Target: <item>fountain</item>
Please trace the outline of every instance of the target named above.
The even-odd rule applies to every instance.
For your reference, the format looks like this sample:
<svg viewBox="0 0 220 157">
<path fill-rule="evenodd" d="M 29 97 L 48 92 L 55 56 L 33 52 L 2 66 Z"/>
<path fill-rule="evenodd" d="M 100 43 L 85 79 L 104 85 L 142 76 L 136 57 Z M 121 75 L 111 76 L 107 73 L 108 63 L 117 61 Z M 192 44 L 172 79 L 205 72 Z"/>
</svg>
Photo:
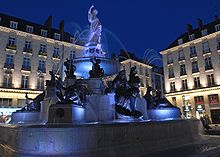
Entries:
<svg viewBox="0 0 220 157">
<path fill-rule="evenodd" d="M 150 93 L 152 89 L 149 88 L 144 98 L 141 98 L 139 94 L 139 86 L 140 80 L 136 72 L 136 67 L 131 67 L 128 81 L 124 70 L 117 72 L 113 68 L 116 62 L 105 58 L 100 46 L 101 25 L 96 16 L 98 12 L 93 5 L 89 10 L 89 20 L 91 23 L 91 36 L 85 50 L 85 58 L 73 60 L 66 59 L 64 63 L 66 76 L 64 82 L 50 70 L 51 80 L 46 81 L 46 90 L 34 99 L 32 103 L 29 103 L 28 95 L 26 96 L 27 102 L 25 107 L 21 110 L 13 113 L 10 124 L 1 124 L 0 127 L 0 155 L 10 157 L 19 156 L 23 157 L 32 156 L 45 156 L 54 155 L 58 156 L 97 157 L 119 157 L 123 156 L 130 157 L 136 157 L 154 151 L 166 149 L 193 142 L 197 139 L 200 139 L 200 124 L 198 120 L 186 120 L 180 119 L 180 110 L 165 103 L 161 100 L 154 97 Z M 85 73 L 84 77 L 77 78 L 75 72 L 84 65 L 83 59 L 92 66 Z M 108 64 L 108 66 L 103 66 L 103 62 Z M 114 74 L 111 78 L 108 74 Z M 163 116 L 159 115 L 161 111 Z"/>
</svg>

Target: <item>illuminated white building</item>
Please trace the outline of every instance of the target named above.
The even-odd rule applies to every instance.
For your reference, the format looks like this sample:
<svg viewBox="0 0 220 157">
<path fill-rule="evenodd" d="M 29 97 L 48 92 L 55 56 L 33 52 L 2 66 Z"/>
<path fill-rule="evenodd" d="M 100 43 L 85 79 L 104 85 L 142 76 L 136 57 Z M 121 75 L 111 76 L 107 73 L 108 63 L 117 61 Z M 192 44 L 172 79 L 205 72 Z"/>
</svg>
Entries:
<svg viewBox="0 0 220 157">
<path fill-rule="evenodd" d="M 213 123 L 220 123 L 219 115 L 220 117 L 220 105 L 219 101 L 220 97 L 220 32 L 220 21 L 217 16 L 216 16 L 214 21 L 205 25 L 202 24 L 202 20 L 198 18 L 198 28 L 193 29 L 192 25 L 187 24 L 187 32 L 181 35 L 165 50 L 160 53 L 164 56 L 163 57 L 164 73 L 166 97 L 174 104 L 181 108 L 182 112 L 187 118 L 194 117 L 200 118 L 201 115 L 206 114 L 212 119 Z"/>
<path fill-rule="evenodd" d="M 2 14 L 0 14 L 0 56 L 1 54 L 0 63 L 0 107 L 21 107 L 25 105 L 25 94 L 26 92 L 31 99 L 35 97 L 44 90 L 45 84 L 45 80 L 50 79 L 49 71 L 52 70 L 57 74 L 62 76 L 61 70 L 63 71 L 62 67 L 64 59 L 69 58 L 73 58 L 77 55 L 80 55 L 83 47 L 78 45 L 73 44 L 74 38 L 68 33 L 64 31 L 64 22 L 61 20 L 59 29 L 52 28 L 52 18 L 51 16 L 46 20 L 44 25 L 41 25 L 17 18 Z"/>
<path fill-rule="evenodd" d="M 139 77 L 141 81 L 140 86 L 140 93 L 142 96 L 145 95 L 148 86 L 150 86 L 157 90 L 161 91 L 161 95 L 163 98 L 164 92 L 164 88 L 163 71 L 162 73 L 155 69 L 157 68 L 145 63 L 140 59 L 138 58 L 133 54 L 122 50 L 120 53 L 119 57 L 121 65 L 121 69 L 123 69 L 126 71 L 127 77 L 128 79 L 129 77 L 130 71 L 131 67 L 132 67 L 136 66 L 137 70 L 137 74 Z"/>
</svg>

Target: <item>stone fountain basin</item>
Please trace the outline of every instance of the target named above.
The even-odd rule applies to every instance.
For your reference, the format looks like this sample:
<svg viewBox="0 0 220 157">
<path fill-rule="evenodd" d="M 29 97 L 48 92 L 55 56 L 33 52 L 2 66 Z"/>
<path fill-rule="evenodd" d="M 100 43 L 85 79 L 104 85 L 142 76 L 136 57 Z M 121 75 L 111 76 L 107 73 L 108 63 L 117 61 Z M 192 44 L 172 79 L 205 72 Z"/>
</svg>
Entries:
<svg viewBox="0 0 220 157">
<path fill-rule="evenodd" d="M 37 156 L 56 155 L 60 157 L 62 156 L 83 157 L 120 157 L 124 156 L 129 157 L 136 157 L 151 152 L 173 148 L 186 144 L 201 140 L 200 132 L 201 128 L 200 121 L 196 120 L 173 120 L 171 121 L 155 121 L 133 122 L 123 122 L 121 121 L 105 123 L 87 123 L 78 125 L 66 124 L 26 125 L 4 124 L 0 125 L 0 154 L 9 157 L 20 156 L 18 157 Z"/>
</svg>

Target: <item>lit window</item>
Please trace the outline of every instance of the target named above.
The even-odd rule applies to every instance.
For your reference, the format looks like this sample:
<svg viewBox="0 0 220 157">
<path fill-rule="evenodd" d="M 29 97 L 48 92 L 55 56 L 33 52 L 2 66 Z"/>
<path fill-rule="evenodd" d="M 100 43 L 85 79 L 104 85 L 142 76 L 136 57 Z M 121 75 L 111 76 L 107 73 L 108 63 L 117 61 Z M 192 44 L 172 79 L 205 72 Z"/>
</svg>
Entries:
<svg viewBox="0 0 220 157">
<path fill-rule="evenodd" d="M 32 45 L 31 42 L 32 41 L 25 41 L 25 50 L 30 50 L 32 46 L 30 45 Z"/>
<path fill-rule="evenodd" d="M 38 90 L 44 90 L 44 76 L 38 76 L 37 87 Z"/>
<path fill-rule="evenodd" d="M 47 37 L 47 30 L 41 29 L 41 36 L 46 37 Z"/>
<path fill-rule="evenodd" d="M 21 84 L 21 88 L 27 89 L 29 86 L 29 76 L 23 75 L 22 77 Z"/>
<path fill-rule="evenodd" d="M 186 75 L 186 73 L 185 64 L 181 64 L 180 67 L 180 76 Z"/>
<path fill-rule="evenodd" d="M 208 70 L 213 69 L 211 57 L 209 56 L 205 58 L 205 70 Z"/>
<path fill-rule="evenodd" d="M 192 62 L 192 73 L 196 73 L 199 72 L 198 64 L 196 60 L 195 60 L 193 61 Z"/>
<path fill-rule="evenodd" d="M 46 52 L 46 45 L 44 44 L 40 44 L 40 52 Z"/>
<path fill-rule="evenodd" d="M 190 47 L 190 57 L 196 57 L 197 55 L 196 51 L 196 47 L 195 46 L 191 46 L 193 47 Z"/>
<path fill-rule="evenodd" d="M 17 29 L 18 23 L 19 22 L 11 21 L 10 22 L 10 28 Z"/>
<path fill-rule="evenodd" d="M 210 51 L 209 44 L 208 40 L 207 42 L 202 43 L 203 49 L 203 53 L 211 52 Z"/>
<path fill-rule="evenodd" d="M 76 52 L 75 51 L 71 51 L 70 54 L 70 58 L 71 60 L 75 59 L 76 55 Z"/>
<path fill-rule="evenodd" d="M 195 39 L 195 35 L 194 34 L 190 34 L 192 35 L 189 35 L 189 39 L 190 41 Z"/>
<path fill-rule="evenodd" d="M 54 33 L 54 39 L 56 40 L 60 40 L 60 34 L 56 33 Z"/>
<path fill-rule="evenodd" d="M 12 86 L 12 73 L 9 73 L 5 72 L 3 78 L 3 86 L 6 87 L 11 88 Z"/>
<path fill-rule="evenodd" d="M 207 29 L 205 29 L 201 31 L 202 36 L 206 36 L 208 34 Z"/>
<path fill-rule="evenodd" d="M 178 52 L 178 60 L 180 61 L 185 59 L 184 52 L 185 51 L 181 50 L 179 51 Z"/>
<path fill-rule="evenodd" d="M 9 37 L 8 44 L 10 46 L 14 46 L 15 44 L 15 38 L 13 37 Z"/>
<path fill-rule="evenodd" d="M 31 70 L 31 66 L 30 59 L 29 57 L 24 57 L 23 60 L 22 70 Z"/>
<path fill-rule="evenodd" d="M 207 74 L 207 78 L 208 86 L 212 86 L 215 85 L 214 79 L 214 75 L 212 74 L 208 75 Z"/>
<path fill-rule="evenodd" d="M 170 91 L 173 92 L 176 90 L 175 87 L 175 82 L 171 82 L 170 85 Z"/>
<path fill-rule="evenodd" d="M 31 33 L 33 33 L 33 26 L 26 26 L 26 32 Z"/>
<path fill-rule="evenodd" d="M 220 31 L 220 24 L 216 25 L 215 26 L 215 31 Z"/>
<path fill-rule="evenodd" d="M 74 41 L 75 41 L 73 37 L 70 37 L 70 43 L 74 43 Z"/>
<path fill-rule="evenodd" d="M 174 78 L 175 76 L 174 75 L 174 71 L 172 66 L 170 66 L 168 67 L 168 71 L 169 75 L 168 73 L 169 77 L 170 78 Z"/>
<path fill-rule="evenodd" d="M 183 39 L 181 38 L 182 39 L 178 39 L 178 45 L 184 44 L 183 43 Z"/>
<path fill-rule="evenodd" d="M 187 80 L 188 79 L 184 79 L 183 81 L 182 79 L 182 88 L 183 90 L 187 90 L 188 89 Z"/>
<path fill-rule="evenodd" d="M 197 88 L 201 87 L 200 80 L 200 78 L 199 77 L 195 77 L 194 80 L 194 87 Z"/>
<path fill-rule="evenodd" d="M 38 71 L 45 73 L 46 72 L 46 68 L 45 61 L 43 60 L 39 60 L 38 69 Z"/>
<path fill-rule="evenodd" d="M 167 64 L 173 63 L 173 57 L 171 53 L 169 54 L 167 54 Z"/>
<path fill-rule="evenodd" d="M 213 95 L 208 95 L 209 103 L 211 105 L 217 105 L 215 104 L 219 105 L 219 98 L 218 94 L 211 94 Z"/>
</svg>

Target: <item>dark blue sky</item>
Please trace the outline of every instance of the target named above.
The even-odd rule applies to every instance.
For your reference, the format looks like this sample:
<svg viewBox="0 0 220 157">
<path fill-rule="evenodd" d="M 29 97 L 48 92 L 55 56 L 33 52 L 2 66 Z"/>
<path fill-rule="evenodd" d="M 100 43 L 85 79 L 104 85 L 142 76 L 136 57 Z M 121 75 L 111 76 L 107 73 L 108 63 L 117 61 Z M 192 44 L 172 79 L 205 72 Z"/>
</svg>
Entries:
<svg viewBox="0 0 220 157">
<path fill-rule="evenodd" d="M 143 57 L 145 50 L 148 48 L 154 49 L 158 52 L 163 49 L 164 49 L 176 38 L 182 33 L 186 31 L 186 24 L 190 23 L 196 26 L 197 24 L 197 18 L 203 19 L 204 23 L 212 21 L 215 14 L 220 15 L 220 0 L 61 0 L 17 0 L 19 1 L 11 0 L 0 0 L 0 12 L 26 19 L 35 22 L 43 24 L 45 20 L 49 15 L 53 15 L 53 26 L 57 28 L 59 23 L 63 18 L 65 21 L 65 30 L 69 32 L 73 33 L 78 29 L 84 30 L 89 24 L 87 20 L 87 11 L 91 4 L 94 4 L 99 11 L 98 16 L 104 28 L 105 39 L 103 39 L 104 43 L 103 47 L 110 52 L 118 52 L 121 47 L 131 52 L 135 52 L 139 57 Z M 156 57 L 159 55 L 150 53 L 146 56 L 149 58 Z"/>
</svg>

